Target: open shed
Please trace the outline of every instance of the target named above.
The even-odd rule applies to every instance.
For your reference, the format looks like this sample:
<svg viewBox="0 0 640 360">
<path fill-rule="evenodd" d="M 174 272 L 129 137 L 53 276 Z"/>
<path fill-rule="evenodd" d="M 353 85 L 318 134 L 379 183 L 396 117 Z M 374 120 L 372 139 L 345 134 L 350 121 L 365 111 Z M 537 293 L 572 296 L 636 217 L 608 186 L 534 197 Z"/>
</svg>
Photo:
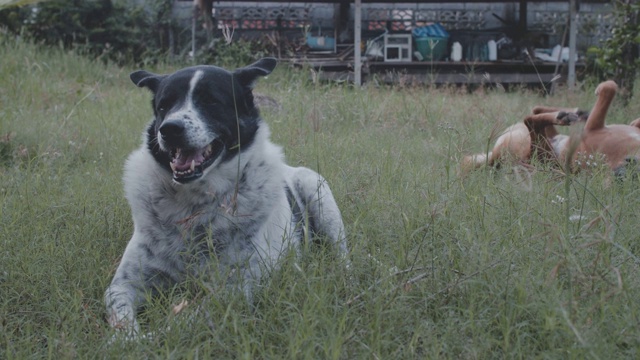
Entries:
<svg viewBox="0 0 640 360">
<path fill-rule="evenodd" d="M 297 65 L 309 66 L 318 71 L 324 78 L 351 81 L 357 84 L 374 79 L 385 82 L 458 83 L 487 83 L 520 84 L 566 82 L 572 87 L 578 70 L 584 68 L 576 50 L 597 45 L 609 35 L 613 20 L 609 0 L 563 0 L 531 1 L 520 0 L 412 1 L 390 1 L 350 0 L 320 1 L 308 0 L 281 2 L 264 1 L 242 2 L 214 2 L 214 14 L 219 28 L 226 26 L 242 31 L 305 31 L 309 48 L 287 59 Z M 438 44 L 438 56 L 423 56 L 425 45 L 415 37 L 415 29 L 438 23 L 447 31 L 446 45 Z M 549 54 L 546 58 L 535 57 L 538 51 L 551 50 L 559 45 L 558 49 L 568 50 Z M 450 57 L 455 46 L 462 46 L 460 59 Z M 494 49 L 497 53 L 490 57 L 491 42 L 497 43 Z M 429 42 L 427 52 L 434 51 L 433 42 Z M 378 52 L 370 50 L 376 43 Z"/>
</svg>

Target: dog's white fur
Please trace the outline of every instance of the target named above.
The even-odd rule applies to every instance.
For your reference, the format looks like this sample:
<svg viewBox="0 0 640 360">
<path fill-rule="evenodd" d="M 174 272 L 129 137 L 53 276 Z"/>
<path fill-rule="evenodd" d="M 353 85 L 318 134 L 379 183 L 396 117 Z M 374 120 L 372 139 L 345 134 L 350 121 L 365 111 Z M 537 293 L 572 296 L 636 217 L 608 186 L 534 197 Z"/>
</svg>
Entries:
<svg viewBox="0 0 640 360">
<path fill-rule="evenodd" d="M 146 291 L 163 288 L 184 281 L 187 276 L 206 276 L 212 272 L 238 286 L 251 298 L 251 289 L 260 278 L 265 269 L 276 267 L 280 255 L 307 238 L 306 230 L 311 229 L 336 245 L 343 256 L 347 253 L 344 228 L 338 207 L 324 178 L 308 168 L 287 166 L 281 149 L 269 140 L 270 132 L 266 123 L 260 121 L 252 143 L 229 161 L 222 162 L 220 155 L 197 181 L 186 184 L 175 183 L 168 170 L 159 164 L 149 150 L 147 136 L 143 138 L 143 145 L 131 154 L 126 162 L 124 174 L 125 194 L 130 205 L 135 229 L 112 281 L 105 294 L 109 325 L 133 335 L 140 333 L 135 313 L 144 301 Z M 191 110 L 191 117 L 199 118 L 197 112 Z M 198 81 L 197 71 L 192 81 Z"/>
</svg>

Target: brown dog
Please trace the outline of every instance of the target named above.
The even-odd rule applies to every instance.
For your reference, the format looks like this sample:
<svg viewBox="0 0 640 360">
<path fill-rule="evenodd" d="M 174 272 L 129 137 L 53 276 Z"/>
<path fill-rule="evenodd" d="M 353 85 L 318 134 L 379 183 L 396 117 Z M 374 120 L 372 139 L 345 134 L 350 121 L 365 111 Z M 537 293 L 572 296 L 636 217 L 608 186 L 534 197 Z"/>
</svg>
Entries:
<svg viewBox="0 0 640 360">
<path fill-rule="evenodd" d="M 566 125 L 580 121 L 586 121 L 588 113 L 581 111 L 576 108 L 565 108 L 536 106 L 524 120 L 509 127 L 499 136 L 492 150 L 487 153 L 465 156 L 461 163 L 462 174 L 485 165 L 492 166 L 504 163 L 513 163 L 528 164 L 533 156 L 543 161 L 553 160 L 560 158 L 568 143 L 569 137 L 558 133 L 554 125 Z"/>
<path fill-rule="evenodd" d="M 539 107 L 533 109 L 533 114 L 526 117 L 523 122 L 509 127 L 498 139 L 492 151 L 487 154 L 478 154 L 464 157 L 460 168 L 465 172 L 484 165 L 492 165 L 507 160 L 528 163 L 534 154 L 541 160 L 554 160 L 564 163 L 569 155 L 576 165 L 574 169 L 584 168 L 588 164 L 576 160 L 600 155 L 611 169 L 617 174 L 628 165 L 637 163 L 640 156 L 640 119 L 635 120 L 629 125 L 605 125 L 606 115 L 617 91 L 617 84 L 612 81 L 605 81 L 596 88 L 597 100 L 591 112 L 587 113 L 574 109 Z M 570 145 L 570 137 L 558 133 L 555 125 L 567 126 L 584 121 L 584 126 L 575 147 Z"/>
</svg>

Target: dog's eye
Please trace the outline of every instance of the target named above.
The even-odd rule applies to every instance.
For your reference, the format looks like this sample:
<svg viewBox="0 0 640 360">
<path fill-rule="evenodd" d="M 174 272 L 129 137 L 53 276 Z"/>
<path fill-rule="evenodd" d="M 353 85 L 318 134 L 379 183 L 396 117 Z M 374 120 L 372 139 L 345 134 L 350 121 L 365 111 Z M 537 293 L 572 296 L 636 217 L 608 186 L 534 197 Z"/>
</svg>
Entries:
<svg viewBox="0 0 640 360">
<path fill-rule="evenodd" d="M 164 116 L 166 113 L 166 107 L 164 106 L 158 106 L 157 109 L 157 113 L 162 116 Z"/>
<path fill-rule="evenodd" d="M 216 99 L 210 96 L 201 96 L 200 98 L 196 99 L 196 102 L 201 106 L 205 106 L 205 107 L 209 106 L 213 106 L 217 104 L 218 102 Z"/>
<path fill-rule="evenodd" d="M 169 104 L 167 100 L 168 99 L 162 99 L 156 103 L 156 108 L 158 113 L 162 114 L 166 113 L 167 109 L 168 109 L 167 105 Z"/>
</svg>

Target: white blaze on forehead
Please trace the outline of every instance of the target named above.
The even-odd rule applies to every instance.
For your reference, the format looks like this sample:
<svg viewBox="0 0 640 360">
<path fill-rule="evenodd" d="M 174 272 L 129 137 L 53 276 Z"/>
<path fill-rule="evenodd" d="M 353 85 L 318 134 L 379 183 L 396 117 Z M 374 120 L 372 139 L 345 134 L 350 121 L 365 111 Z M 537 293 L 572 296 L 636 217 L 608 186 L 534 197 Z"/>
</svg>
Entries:
<svg viewBox="0 0 640 360">
<path fill-rule="evenodd" d="M 191 107 L 193 103 L 192 98 L 193 100 L 193 93 L 198 82 L 203 76 L 204 74 L 202 70 L 197 70 L 194 74 L 190 81 L 189 86 L 189 90 L 187 96 L 186 103 L 188 107 Z"/>
</svg>

